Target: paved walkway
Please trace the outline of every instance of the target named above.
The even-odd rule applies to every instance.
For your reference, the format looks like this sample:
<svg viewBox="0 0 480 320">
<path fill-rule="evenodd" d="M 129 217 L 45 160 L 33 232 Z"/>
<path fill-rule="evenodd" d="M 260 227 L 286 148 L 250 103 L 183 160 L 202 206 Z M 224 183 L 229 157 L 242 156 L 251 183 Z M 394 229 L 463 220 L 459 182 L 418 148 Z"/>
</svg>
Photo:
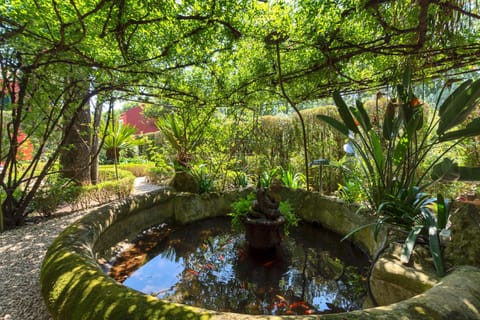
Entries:
<svg viewBox="0 0 480 320">
<path fill-rule="evenodd" d="M 163 188 L 165 187 L 151 184 L 147 182 L 146 177 L 137 177 L 135 180 L 134 184 L 134 188 L 132 194 L 135 195 L 144 193 L 152 191 Z"/>
</svg>

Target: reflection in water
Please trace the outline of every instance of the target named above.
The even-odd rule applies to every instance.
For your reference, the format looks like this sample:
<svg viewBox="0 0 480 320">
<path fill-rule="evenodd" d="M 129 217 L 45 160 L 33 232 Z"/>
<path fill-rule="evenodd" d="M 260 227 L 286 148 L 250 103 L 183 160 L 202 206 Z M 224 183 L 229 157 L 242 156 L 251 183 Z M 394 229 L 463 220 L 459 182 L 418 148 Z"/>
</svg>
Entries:
<svg viewBox="0 0 480 320">
<path fill-rule="evenodd" d="M 340 237 L 317 226 L 304 224 L 292 230 L 274 256 L 253 256 L 247 251 L 242 234 L 233 233 L 230 229 L 230 221 L 226 218 L 217 218 L 200 221 L 186 226 L 164 226 L 151 229 L 141 234 L 132 248 L 119 256 L 110 273 L 115 278 L 130 288 L 171 301 L 214 310 L 253 314 L 301 314 L 341 312 L 360 309 L 365 297 L 365 274 L 368 264 L 368 258 L 348 243 L 340 243 Z M 140 256 L 144 257 L 147 262 L 133 272 L 126 266 Z"/>
</svg>

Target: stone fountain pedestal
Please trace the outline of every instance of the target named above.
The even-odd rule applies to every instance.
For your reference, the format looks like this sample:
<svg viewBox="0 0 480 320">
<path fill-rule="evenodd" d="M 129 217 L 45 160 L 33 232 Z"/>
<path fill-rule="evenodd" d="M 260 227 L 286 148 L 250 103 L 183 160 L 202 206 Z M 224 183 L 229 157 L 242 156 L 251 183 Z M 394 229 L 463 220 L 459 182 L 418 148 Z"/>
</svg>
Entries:
<svg viewBox="0 0 480 320">
<path fill-rule="evenodd" d="M 247 217 L 244 222 L 245 226 L 245 234 L 249 247 L 255 250 L 260 251 L 267 251 L 275 249 L 280 244 L 282 240 L 284 235 L 284 231 L 283 227 L 285 223 L 285 219 L 283 216 L 279 216 L 274 220 L 262 218 L 255 218 Z"/>
</svg>

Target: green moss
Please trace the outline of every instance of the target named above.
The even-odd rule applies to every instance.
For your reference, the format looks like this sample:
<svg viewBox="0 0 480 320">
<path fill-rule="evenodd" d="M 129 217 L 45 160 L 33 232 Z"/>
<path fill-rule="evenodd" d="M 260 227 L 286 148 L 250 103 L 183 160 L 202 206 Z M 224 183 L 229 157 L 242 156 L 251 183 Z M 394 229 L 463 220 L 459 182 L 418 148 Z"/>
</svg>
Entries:
<svg viewBox="0 0 480 320">
<path fill-rule="evenodd" d="M 139 213 L 161 202 L 171 203 L 173 213 L 178 210 L 180 205 L 191 200 L 191 194 L 176 195 L 158 193 L 142 196 L 96 210 L 69 227 L 57 237 L 48 250 L 41 269 L 41 292 L 53 319 L 58 320 L 114 320 L 201 319 L 248 319 L 250 316 L 210 312 L 201 309 L 166 302 L 147 295 L 141 294 L 118 283 L 104 274 L 96 263 L 95 257 L 97 253 L 94 249 L 102 234 L 113 225 L 124 221 L 125 216 L 138 217 Z M 462 267 L 443 279 L 441 283 L 425 293 L 409 300 L 386 307 L 325 316 L 330 319 L 418 319 L 419 309 L 430 313 L 434 301 L 441 301 L 437 309 L 440 318 L 478 319 L 480 315 L 480 270 L 473 267 Z M 238 196 L 228 195 L 231 204 Z M 208 200 L 218 199 L 218 195 L 212 195 Z M 190 213 L 184 217 L 191 217 Z M 442 300 L 438 297 L 446 297 Z"/>
<path fill-rule="evenodd" d="M 150 296 L 140 294 L 117 283 L 103 274 L 101 270 L 94 266 L 89 258 L 77 253 L 73 253 L 62 249 L 61 239 L 51 247 L 43 264 L 41 274 L 42 293 L 48 308 L 54 319 L 76 320 L 85 319 L 122 319 L 127 320 L 132 319 L 207 319 L 209 315 L 187 306 L 171 304 Z"/>
</svg>

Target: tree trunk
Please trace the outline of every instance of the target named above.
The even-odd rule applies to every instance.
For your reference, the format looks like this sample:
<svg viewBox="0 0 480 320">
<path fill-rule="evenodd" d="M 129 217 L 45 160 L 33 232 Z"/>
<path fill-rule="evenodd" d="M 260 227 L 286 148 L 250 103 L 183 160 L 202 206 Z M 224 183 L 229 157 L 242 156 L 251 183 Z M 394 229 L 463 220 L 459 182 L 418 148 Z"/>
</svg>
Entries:
<svg viewBox="0 0 480 320">
<path fill-rule="evenodd" d="M 91 123 L 90 113 L 88 108 L 82 108 L 75 116 L 73 125 L 70 130 L 64 132 L 65 138 L 65 143 L 66 147 L 62 150 L 60 157 L 61 173 L 63 177 L 72 179 L 77 183 L 81 185 L 87 185 L 91 183 L 90 174 L 90 121 Z"/>
<path fill-rule="evenodd" d="M 109 162 L 116 164 L 118 164 L 118 160 L 120 155 L 120 150 L 117 148 L 108 148 L 110 149 L 106 149 L 106 157 Z"/>
<path fill-rule="evenodd" d="M 99 182 L 98 172 L 99 160 L 99 129 L 101 120 L 102 110 L 102 103 L 98 100 L 94 110 L 93 129 L 91 149 L 91 158 L 90 175 L 91 183 L 95 185 Z"/>
</svg>

